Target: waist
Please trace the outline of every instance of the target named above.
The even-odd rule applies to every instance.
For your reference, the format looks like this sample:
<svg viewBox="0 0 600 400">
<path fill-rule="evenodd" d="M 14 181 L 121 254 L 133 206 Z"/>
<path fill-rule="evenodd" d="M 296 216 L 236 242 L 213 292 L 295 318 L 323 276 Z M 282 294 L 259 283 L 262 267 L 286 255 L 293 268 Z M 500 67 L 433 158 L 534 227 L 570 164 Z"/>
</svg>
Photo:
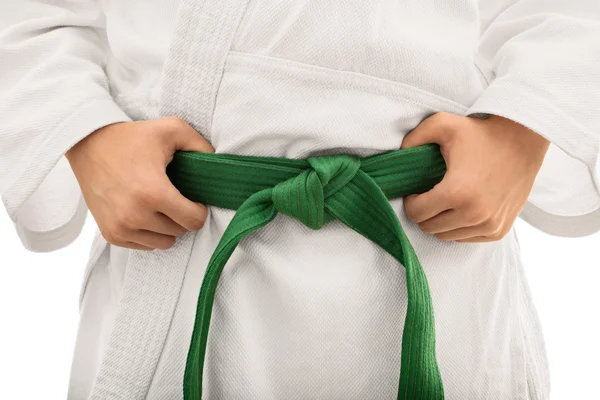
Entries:
<svg viewBox="0 0 600 400">
<path fill-rule="evenodd" d="M 303 160 L 272 157 L 263 157 L 181 151 L 177 152 L 167 168 L 167 173 L 171 181 L 183 195 L 191 200 L 205 204 L 234 210 L 238 209 L 249 197 L 262 190 L 274 187 L 303 173 L 314 169 L 312 163 L 334 163 L 336 158 L 343 156 L 350 157 L 358 163 L 358 169 L 368 175 L 379 187 L 388 199 L 396 198 L 411 194 L 421 193 L 429 190 L 443 178 L 446 170 L 446 165 L 437 145 L 427 144 L 416 148 L 396 150 L 361 158 L 350 155 L 341 155 L 313 157 Z M 329 182 L 329 192 L 338 189 Z M 335 185 L 339 186 L 345 183 L 338 180 Z"/>
</svg>

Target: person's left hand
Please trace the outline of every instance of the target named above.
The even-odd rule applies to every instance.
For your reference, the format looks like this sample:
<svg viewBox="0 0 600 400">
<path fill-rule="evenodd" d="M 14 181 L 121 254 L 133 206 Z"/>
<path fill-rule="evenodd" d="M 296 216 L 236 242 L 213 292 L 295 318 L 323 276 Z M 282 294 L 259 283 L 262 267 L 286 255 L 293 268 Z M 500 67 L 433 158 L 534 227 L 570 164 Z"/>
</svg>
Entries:
<svg viewBox="0 0 600 400">
<path fill-rule="evenodd" d="M 405 137 L 401 147 L 409 148 L 428 143 L 438 143 L 447 165 L 447 171 L 442 181 L 429 191 L 422 194 L 406 196 L 404 202 L 407 217 L 418 224 L 424 233 L 433 234 L 442 240 L 453 240 L 459 242 L 485 242 L 499 240 L 506 236 L 527 200 L 550 143 L 544 138 L 533 131 L 511 120 L 493 115 L 487 120 L 439 112 L 425 119 Z"/>
</svg>

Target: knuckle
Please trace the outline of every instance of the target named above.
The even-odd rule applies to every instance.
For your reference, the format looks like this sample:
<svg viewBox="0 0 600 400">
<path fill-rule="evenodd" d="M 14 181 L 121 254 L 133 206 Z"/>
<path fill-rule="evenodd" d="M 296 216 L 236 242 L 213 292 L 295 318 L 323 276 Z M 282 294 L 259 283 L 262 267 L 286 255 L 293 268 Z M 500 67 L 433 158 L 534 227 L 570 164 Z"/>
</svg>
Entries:
<svg viewBox="0 0 600 400">
<path fill-rule="evenodd" d="M 130 194 L 131 198 L 135 201 L 139 201 L 140 200 L 145 196 L 145 192 L 147 188 L 142 185 L 138 183 L 137 184 L 133 184 L 130 188 Z"/>
<path fill-rule="evenodd" d="M 130 209 L 129 212 L 124 213 L 121 220 L 122 224 L 127 227 L 132 228 L 139 228 L 143 220 L 139 212 L 138 212 L 134 210 Z"/>
<path fill-rule="evenodd" d="M 504 237 L 498 234 L 493 234 L 495 235 L 487 236 L 489 239 L 488 241 L 494 242 L 499 241 Z"/>
<path fill-rule="evenodd" d="M 116 223 L 111 230 L 113 238 L 117 240 L 118 241 L 126 241 L 127 239 L 127 228 L 121 223 Z"/>
<path fill-rule="evenodd" d="M 126 241 L 126 227 L 120 221 L 116 220 L 107 224 L 104 229 L 103 235 L 107 241 L 112 244 L 116 244 L 119 242 Z"/>
<path fill-rule="evenodd" d="M 434 123 L 438 128 L 443 129 L 445 133 L 450 133 L 454 131 L 455 125 L 455 115 L 448 112 L 443 111 L 435 114 L 431 117 Z"/>
<path fill-rule="evenodd" d="M 179 124 L 182 120 L 178 117 L 174 115 L 168 115 L 170 116 L 165 116 L 160 119 L 167 124 L 174 126 Z"/>
<path fill-rule="evenodd" d="M 406 204 L 406 201 L 405 204 L 405 214 L 408 219 L 412 221 L 415 221 L 417 216 L 416 213 L 415 209 L 409 204 Z"/>
<path fill-rule="evenodd" d="M 468 222 L 473 223 L 479 223 L 488 219 L 488 214 L 486 209 L 483 205 L 479 203 L 475 203 L 468 208 L 466 212 L 466 216 L 468 220 Z"/>
<path fill-rule="evenodd" d="M 168 130 L 171 132 L 175 131 L 181 128 L 185 122 L 180 118 L 176 116 L 167 116 L 162 118 L 163 121 Z"/>
<path fill-rule="evenodd" d="M 506 228 L 507 227 L 501 227 L 498 232 L 495 236 L 497 239 L 498 240 L 504 239 L 507 236 L 510 231 L 510 227 Z"/>
<path fill-rule="evenodd" d="M 452 120 L 453 114 L 450 113 L 445 111 L 441 111 L 436 113 L 431 117 L 440 122 L 444 122 Z"/>
<path fill-rule="evenodd" d="M 164 195 L 164 191 L 160 190 L 152 185 L 144 185 L 140 184 L 135 186 L 132 190 L 132 196 L 136 203 L 140 203 L 146 205 L 155 205 L 160 203 Z"/>
<path fill-rule="evenodd" d="M 503 225 L 501 219 L 495 216 L 492 216 L 485 221 L 485 225 L 491 234 L 491 235 L 495 237 L 499 235 L 503 232 Z"/>
<path fill-rule="evenodd" d="M 164 194 L 165 193 L 161 191 L 156 189 L 156 188 L 151 187 L 144 191 L 140 200 L 145 203 L 147 204 L 154 205 L 160 204 L 163 198 Z"/>
<path fill-rule="evenodd" d="M 449 201 L 455 204 L 462 204 L 466 203 L 470 201 L 472 196 L 470 191 L 467 185 L 461 183 L 457 183 L 449 187 L 447 191 L 447 197 Z"/>
<path fill-rule="evenodd" d="M 200 230 L 204 225 L 205 221 L 205 218 L 200 216 L 195 216 L 197 217 L 190 218 L 189 223 L 190 228 L 194 231 Z"/>
<path fill-rule="evenodd" d="M 110 231 L 102 228 L 100 228 L 100 232 L 103 238 L 109 243 L 115 245 L 117 244 L 117 240 L 116 239 Z"/>
<path fill-rule="evenodd" d="M 116 207 L 114 212 L 115 220 L 113 224 L 111 230 L 120 229 L 123 227 L 133 227 L 136 225 L 135 214 L 133 211 L 133 207 L 126 205 L 123 205 Z"/>
<path fill-rule="evenodd" d="M 195 212 L 189 214 L 187 222 L 188 226 L 192 231 L 196 231 L 201 229 L 204 225 L 207 217 L 208 211 L 206 207 L 198 207 Z"/>
</svg>

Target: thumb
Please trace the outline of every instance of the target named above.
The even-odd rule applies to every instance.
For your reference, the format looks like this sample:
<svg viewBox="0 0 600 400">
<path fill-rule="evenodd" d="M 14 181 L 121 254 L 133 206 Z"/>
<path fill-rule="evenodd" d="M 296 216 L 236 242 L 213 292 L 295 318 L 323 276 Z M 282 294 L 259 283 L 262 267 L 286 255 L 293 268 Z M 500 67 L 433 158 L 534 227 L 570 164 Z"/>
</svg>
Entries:
<svg viewBox="0 0 600 400">
<path fill-rule="evenodd" d="M 403 140 L 401 147 L 402 149 L 411 148 L 430 143 L 435 143 L 442 146 L 450 133 L 451 125 L 454 115 L 445 112 L 441 112 L 432 115 L 425 119 L 414 129 L 407 134 Z"/>
<path fill-rule="evenodd" d="M 162 119 L 169 126 L 168 131 L 173 139 L 171 145 L 175 147 L 171 150 L 174 152 L 178 150 L 214 153 L 214 149 L 210 143 L 197 131 L 185 121 L 176 117 L 166 117 Z"/>
</svg>

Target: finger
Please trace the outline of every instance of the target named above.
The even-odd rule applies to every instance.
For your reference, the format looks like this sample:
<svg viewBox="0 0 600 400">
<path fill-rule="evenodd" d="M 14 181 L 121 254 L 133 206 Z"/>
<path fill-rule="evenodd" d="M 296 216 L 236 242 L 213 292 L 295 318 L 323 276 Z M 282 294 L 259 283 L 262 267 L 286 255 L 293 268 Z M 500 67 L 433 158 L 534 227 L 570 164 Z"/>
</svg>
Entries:
<svg viewBox="0 0 600 400">
<path fill-rule="evenodd" d="M 203 227 L 208 212 L 207 207 L 200 203 L 194 202 L 184 197 L 169 181 L 164 198 L 158 205 L 157 211 L 161 212 L 175 222 L 189 231 L 197 231 Z"/>
<path fill-rule="evenodd" d="M 129 233 L 128 237 L 129 241 L 148 247 L 155 249 L 166 249 L 170 248 L 175 244 L 176 238 L 175 236 L 165 235 L 145 230 L 136 230 Z"/>
<path fill-rule="evenodd" d="M 460 116 L 445 112 L 441 112 L 432 115 L 422 121 L 419 125 L 406 135 L 402 142 L 401 148 L 411 148 L 430 143 L 436 143 L 442 146 L 446 141 L 449 135 L 454 129 Z"/>
<path fill-rule="evenodd" d="M 487 237 L 486 234 L 489 230 L 482 224 L 480 225 L 460 228 L 435 234 L 438 239 L 447 241 L 450 240 L 458 241 L 471 239 L 479 237 Z"/>
<path fill-rule="evenodd" d="M 182 226 L 175 222 L 171 219 L 162 213 L 156 212 L 140 226 L 140 228 L 146 230 L 166 235 L 173 236 L 180 236 L 184 235 L 187 230 Z"/>
<path fill-rule="evenodd" d="M 124 242 L 121 244 L 119 244 L 116 246 L 123 247 L 138 250 L 152 251 L 155 248 L 148 247 L 137 243 L 131 242 Z"/>
<path fill-rule="evenodd" d="M 110 243 L 115 246 L 124 248 L 128 248 L 138 250 L 143 250 L 150 251 L 155 249 L 153 248 L 142 245 L 141 244 L 129 241 L 111 241 Z"/>
<path fill-rule="evenodd" d="M 491 242 L 500 240 L 498 238 L 482 236 L 475 236 L 477 237 L 472 237 L 467 239 L 463 239 L 457 240 L 456 241 L 460 243 L 474 243 Z"/>
<path fill-rule="evenodd" d="M 470 228 L 472 225 L 466 222 L 463 214 L 455 209 L 451 209 L 443 212 L 435 216 L 420 223 L 419 226 L 424 233 L 429 234 L 435 234 L 459 230 L 463 228 Z"/>
<path fill-rule="evenodd" d="M 404 204 L 407 217 L 414 222 L 419 223 L 423 222 L 445 211 L 452 209 L 452 207 L 448 202 L 445 195 L 445 187 L 444 180 L 427 192 L 416 195 L 409 195 L 404 198 Z"/>
<path fill-rule="evenodd" d="M 181 119 L 171 116 L 167 117 L 161 118 L 161 123 L 165 124 L 165 128 L 170 134 L 167 139 L 172 141 L 173 151 L 178 150 L 205 152 L 214 153 L 214 149 L 210 143 L 197 131 L 187 123 Z"/>
</svg>

